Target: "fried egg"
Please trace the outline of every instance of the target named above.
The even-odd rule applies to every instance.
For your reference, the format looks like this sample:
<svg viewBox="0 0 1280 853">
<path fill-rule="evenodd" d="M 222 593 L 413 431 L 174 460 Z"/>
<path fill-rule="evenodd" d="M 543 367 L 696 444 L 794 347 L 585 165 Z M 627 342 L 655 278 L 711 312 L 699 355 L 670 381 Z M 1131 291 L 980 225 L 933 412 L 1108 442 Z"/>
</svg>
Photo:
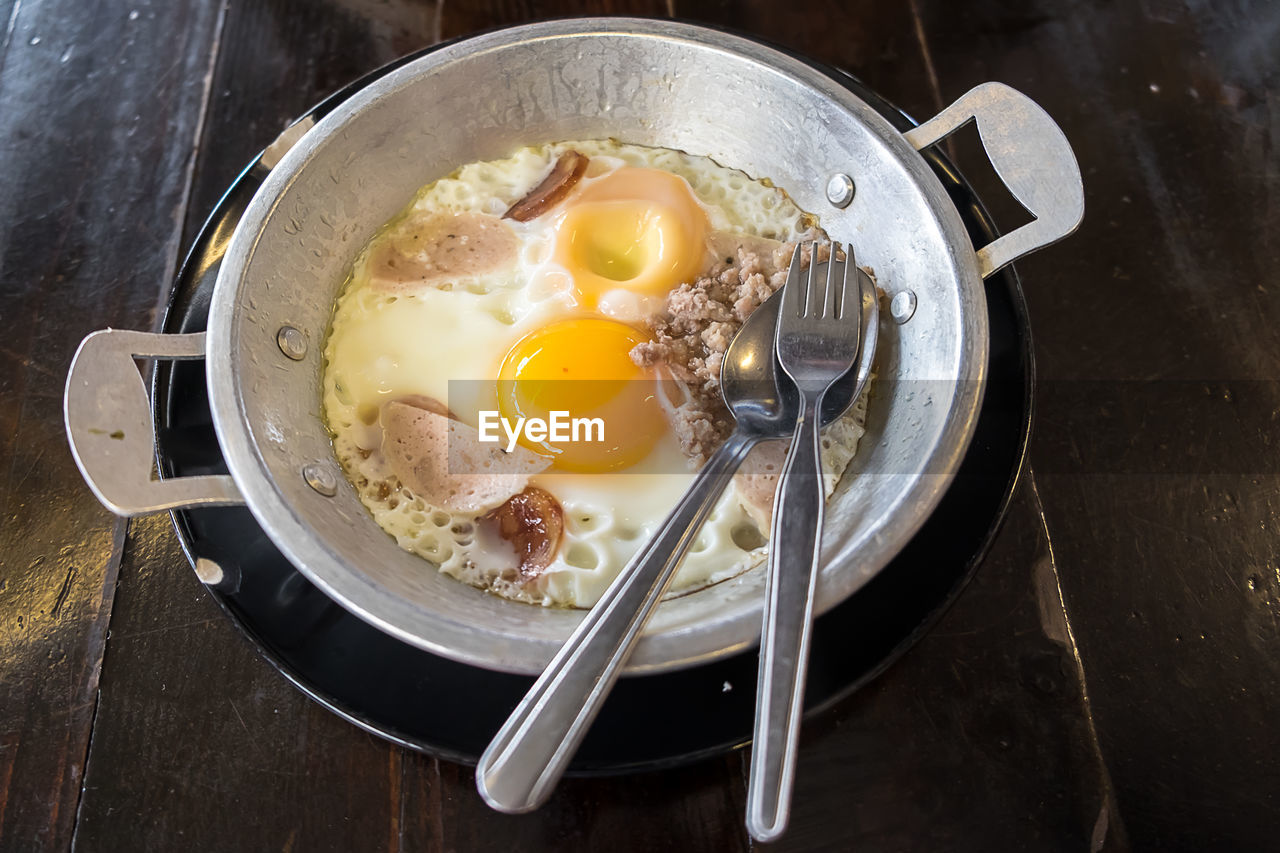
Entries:
<svg viewBox="0 0 1280 853">
<path fill-rule="evenodd" d="M 471 164 L 424 188 L 409 207 L 378 233 L 358 259 L 336 307 L 325 352 L 324 409 L 337 457 L 376 521 L 401 545 L 460 579 L 518 601 L 589 607 L 657 527 L 692 482 L 686 459 L 666 420 L 662 378 L 632 362 L 629 353 L 646 336 L 645 325 L 673 288 L 705 272 L 728 237 L 797 240 L 814 222 L 783 191 L 702 157 L 609 141 L 575 141 L 521 149 L 507 159 Z M 458 456 L 451 445 L 445 470 L 439 449 L 385 445 L 388 405 L 397 400 L 419 409 L 397 408 L 395 418 L 450 424 L 450 430 L 479 429 L 484 412 L 496 412 L 513 422 L 559 411 L 599 415 L 606 426 L 604 441 L 551 442 L 523 436 L 519 469 L 493 474 L 509 457 L 471 454 L 465 458 L 514 492 L 531 485 L 550 494 L 561 507 L 563 530 L 556 552 L 535 577 L 521 575 L 516 547 L 483 522 L 491 508 L 484 500 L 448 507 L 433 503 L 395 473 L 430 463 L 447 478 L 459 472 Z M 674 580 L 672 591 L 693 589 L 737 574 L 762 559 L 762 520 L 741 492 L 731 488 L 720 501 Z M 588 157 L 585 173 L 567 195 L 542 214 L 522 221 L 502 216 L 572 150 Z M 861 429 L 838 433 L 835 463 L 843 470 Z"/>
</svg>

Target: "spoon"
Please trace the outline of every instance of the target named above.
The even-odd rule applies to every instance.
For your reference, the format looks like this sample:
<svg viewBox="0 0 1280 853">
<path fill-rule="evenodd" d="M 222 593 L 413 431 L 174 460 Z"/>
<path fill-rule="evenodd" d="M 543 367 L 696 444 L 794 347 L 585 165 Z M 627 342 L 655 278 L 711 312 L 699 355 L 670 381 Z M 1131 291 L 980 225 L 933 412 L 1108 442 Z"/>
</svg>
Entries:
<svg viewBox="0 0 1280 853">
<path fill-rule="evenodd" d="M 547 799 L 572 758 L 701 527 L 750 450 L 762 440 L 791 436 L 799 411 L 798 393 L 775 362 L 774 333 L 782 293 L 781 289 L 751 314 L 725 352 L 720 381 L 726 404 L 736 419 L 735 429 L 721 447 L 708 459 L 687 491 L 650 540 L 625 567 L 571 635 L 489 744 L 476 766 L 476 787 L 484 800 L 495 810 L 514 814 L 532 811 Z M 863 325 L 864 348 L 855 367 L 834 384 L 825 396 L 822 415 L 823 426 L 838 418 L 858 396 L 870 372 L 877 330 L 866 312 L 858 319 Z M 863 288 L 874 294 L 874 287 L 860 270 Z M 798 263 L 799 248 L 791 263 Z"/>
</svg>

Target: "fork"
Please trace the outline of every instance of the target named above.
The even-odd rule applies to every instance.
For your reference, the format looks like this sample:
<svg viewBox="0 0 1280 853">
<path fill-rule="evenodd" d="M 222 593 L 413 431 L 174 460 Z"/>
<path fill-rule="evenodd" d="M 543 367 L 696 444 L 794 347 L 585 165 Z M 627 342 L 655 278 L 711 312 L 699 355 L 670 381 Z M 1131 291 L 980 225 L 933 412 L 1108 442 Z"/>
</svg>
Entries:
<svg viewBox="0 0 1280 853">
<path fill-rule="evenodd" d="M 802 401 L 788 455 L 781 471 L 771 527 L 746 823 L 750 834 L 759 841 L 775 840 L 787 827 L 811 634 L 825 498 L 821 475 L 819 415 L 824 394 L 837 379 L 850 370 L 859 354 L 862 300 L 851 246 L 841 260 L 841 244 L 832 242 L 825 283 L 819 279 L 815 254 L 805 271 L 798 262 L 802 247 L 797 246 L 786 282 L 776 330 L 776 345 L 778 362 L 795 385 Z M 810 251 L 816 253 L 818 244 L 810 244 Z"/>
</svg>

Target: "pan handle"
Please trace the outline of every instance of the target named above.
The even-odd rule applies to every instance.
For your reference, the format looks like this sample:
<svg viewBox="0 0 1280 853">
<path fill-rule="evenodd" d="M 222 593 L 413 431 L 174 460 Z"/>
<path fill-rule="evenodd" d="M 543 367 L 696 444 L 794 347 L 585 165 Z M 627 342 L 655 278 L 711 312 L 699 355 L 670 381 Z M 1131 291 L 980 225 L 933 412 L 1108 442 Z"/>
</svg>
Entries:
<svg viewBox="0 0 1280 853">
<path fill-rule="evenodd" d="M 1034 217 L 1033 221 L 997 239 L 976 252 L 981 276 L 986 278 L 1014 260 L 1062 239 L 1078 229 L 1084 210 L 1083 184 L 1079 167 L 1065 134 L 1041 107 L 1021 92 L 1001 83 L 990 82 L 975 87 L 929 121 L 903 134 L 918 151 L 939 141 L 974 119 L 983 145 L 994 168 L 1010 192 Z"/>
<path fill-rule="evenodd" d="M 152 479 L 155 444 L 147 390 L 134 358 L 199 359 L 205 356 L 205 334 L 160 334 L 108 329 L 92 333 L 83 340 L 72 361 L 64 394 L 64 418 L 73 456 L 93 493 L 102 503 L 118 515 L 131 516 L 185 507 L 238 505 L 245 503 L 232 478 L 224 474 L 165 479 Z"/>
</svg>

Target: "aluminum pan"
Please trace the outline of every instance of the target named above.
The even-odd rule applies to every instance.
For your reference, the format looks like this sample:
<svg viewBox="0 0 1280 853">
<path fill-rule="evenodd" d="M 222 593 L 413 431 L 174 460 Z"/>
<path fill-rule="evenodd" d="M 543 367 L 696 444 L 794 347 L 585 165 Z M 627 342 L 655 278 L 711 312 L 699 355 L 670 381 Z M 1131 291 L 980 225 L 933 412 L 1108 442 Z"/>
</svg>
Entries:
<svg viewBox="0 0 1280 853">
<path fill-rule="evenodd" d="M 909 284 L 920 303 L 910 324 L 883 327 L 879 380 L 862 449 L 830 504 L 817 609 L 824 611 L 863 585 L 904 545 L 933 509 L 958 465 L 973 429 L 985 374 L 987 337 L 985 300 L 973 251 L 957 213 L 920 156 L 871 108 L 811 66 L 749 40 L 687 25 L 639 20 L 555 22 L 497 32 L 442 48 L 383 77 L 335 109 L 286 154 L 249 206 L 227 250 L 210 313 L 208 378 L 214 422 L 232 474 L 265 531 L 310 580 L 350 610 L 406 642 L 452 658 L 499 670 L 532 673 L 541 668 L 576 624 L 577 612 L 513 605 L 429 570 L 377 527 L 344 480 L 336 498 L 323 498 L 305 485 L 299 470 L 315 460 L 336 466 L 320 414 L 320 353 L 333 302 L 354 256 L 379 226 L 407 203 L 418 187 L 471 161 L 501 157 L 521 145 L 568 138 L 601 137 L 680 148 L 772 179 L 821 219 L 834 238 L 852 241 L 890 293 Z M 631 661 L 630 672 L 678 668 L 739 651 L 758 639 L 762 573 L 755 572 L 662 604 Z M 859 184 L 854 204 L 838 212 L 821 197 L 827 175 L 847 171 Z M 304 330 L 312 343 L 304 362 L 281 357 L 274 334 L 286 322 Z"/>
</svg>

